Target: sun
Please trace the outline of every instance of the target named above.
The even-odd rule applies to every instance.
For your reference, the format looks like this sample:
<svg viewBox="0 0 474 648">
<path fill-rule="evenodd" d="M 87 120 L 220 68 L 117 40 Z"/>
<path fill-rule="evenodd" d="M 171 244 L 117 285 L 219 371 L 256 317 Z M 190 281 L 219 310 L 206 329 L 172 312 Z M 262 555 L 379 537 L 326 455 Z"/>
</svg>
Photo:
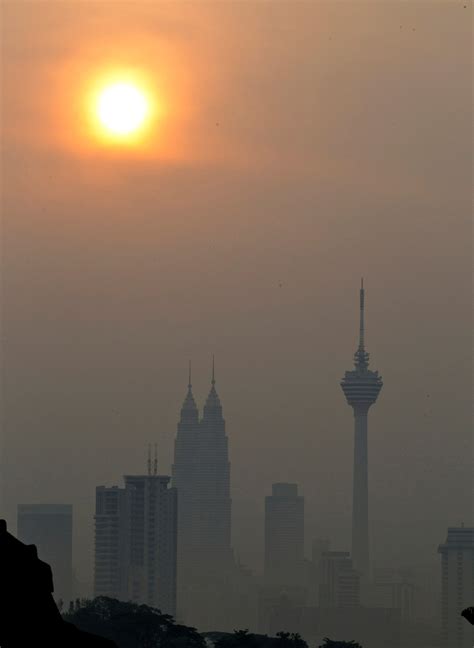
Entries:
<svg viewBox="0 0 474 648">
<path fill-rule="evenodd" d="M 128 136 L 138 131 L 144 124 L 149 113 L 149 103 L 145 94 L 136 86 L 132 84 L 124 82 L 119 82 L 107 86 L 100 92 L 98 96 L 96 109 L 98 118 L 103 128 L 110 134 L 119 137 L 123 137 Z"/>
</svg>

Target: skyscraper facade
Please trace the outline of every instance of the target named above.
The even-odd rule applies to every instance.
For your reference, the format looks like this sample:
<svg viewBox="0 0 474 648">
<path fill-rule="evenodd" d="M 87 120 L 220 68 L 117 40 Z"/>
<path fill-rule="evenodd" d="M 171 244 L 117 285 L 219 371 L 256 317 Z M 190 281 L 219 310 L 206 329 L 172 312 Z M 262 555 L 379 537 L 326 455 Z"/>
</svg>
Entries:
<svg viewBox="0 0 474 648">
<path fill-rule="evenodd" d="M 474 641 L 474 628 L 460 615 L 463 609 L 472 605 L 474 601 L 474 527 L 462 527 L 449 527 L 445 543 L 440 545 L 438 551 L 441 555 L 441 574 L 442 578 L 441 587 L 441 626 L 443 645 L 447 648 L 472 648 Z"/>
<path fill-rule="evenodd" d="M 177 538 L 177 494 L 175 489 L 169 487 L 170 477 L 155 474 L 144 475 L 125 475 L 125 488 L 106 488 L 102 486 L 96 489 L 95 542 L 95 595 L 106 595 L 149 605 L 158 608 L 165 613 L 176 616 Z"/>
<path fill-rule="evenodd" d="M 94 595 L 95 596 L 105 596 L 122 600 L 126 600 L 128 596 L 127 533 L 127 514 L 125 489 L 117 486 L 110 487 L 100 486 L 96 488 L 95 533 Z"/>
<path fill-rule="evenodd" d="M 354 357 L 354 370 L 346 371 L 344 377 L 340 384 L 349 405 L 353 408 L 354 420 L 354 449 L 353 482 L 352 537 L 352 556 L 354 567 L 366 581 L 370 575 L 369 540 L 368 487 L 368 410 L 376 401 L 383 384 L 378 372 L 369 369 L 369 354 L 365 351 L 364 304 L 365 293 L 362 280 L 360 292 L 360 322 L 359 345 Z"/>
<path fill-rule="evenodd" d="M 227 438 L 221 403 L 216 388 L 215 374 L 213 361 L 211 387 L 200 419 L 193 395 L 190 376 L 186 396 L 182 407 L 175 443 L 174 463 L 172 469 L 173 486 L 177 489 L 178 497 L 179 619 L 203 627 L 215 627 L 219 623 L 223 626 L 225 613 L 219 614 L 229 602 L 222 592 L 232 589 L 230 582 L 234 567 L 231 545 L 231 520 L 230 467 Z"/>
<path fill-rule="evenodd" d="M 265 544 L 264 565 L 265 581 L 267 585 L 280 585 L 289 586 L 300 585 L 302 582 L 304 562 L 304 498 L 298 494 L 297 484 L 283 483 L 274 483 L 272 487 L 272 495 L 265 497 Z"/>
<path fill-rule="evenodd" d="M 48 563 L 51 567 L 53 573 L 54 593 L 55 600 L 62 599 L 66 605 L 73 598 L 72 585 L 72 505 L 62 504 L 29 504 L 31 505 L 18 505 L 17 516 L 18 539 L 26 544 L 32 544 L 36 545 L 40 559 Z"/>
<path fill-rule="evenodd" d="M 177 494 L 175 489 L 169 487 L 170 477 L 157 475 L 128 475 L 124 477 L 127 501 L 129 550 L 128 559 L 129 570 L 128 585 L 129 600 L 158 608 L 166 614 L 176 615 L 177 540 Z"/>
</svg>

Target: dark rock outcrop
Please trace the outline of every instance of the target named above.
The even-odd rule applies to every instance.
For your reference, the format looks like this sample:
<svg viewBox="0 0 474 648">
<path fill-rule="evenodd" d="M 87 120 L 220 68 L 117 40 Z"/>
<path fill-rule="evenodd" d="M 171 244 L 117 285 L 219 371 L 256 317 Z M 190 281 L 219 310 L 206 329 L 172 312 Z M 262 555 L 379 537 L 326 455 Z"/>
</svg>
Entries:
<svg viewBox="0 0 474 648">
<path fill-rule="evenodd" d="M 93 648 L 118 648 L 114 642 L 79 630 L 73 625 L 63 620 L 52 596 L 54 590 L 52 572 L 50 566 L 39 559 L 35 545 L 25 545 L 8 532 L 5 520 L 0 520 L 0 647 L 5 648 L 27 648 L 31 646 L 44 645 L 50 648 L 82 648 L 86 646 Z"/>
</svg>

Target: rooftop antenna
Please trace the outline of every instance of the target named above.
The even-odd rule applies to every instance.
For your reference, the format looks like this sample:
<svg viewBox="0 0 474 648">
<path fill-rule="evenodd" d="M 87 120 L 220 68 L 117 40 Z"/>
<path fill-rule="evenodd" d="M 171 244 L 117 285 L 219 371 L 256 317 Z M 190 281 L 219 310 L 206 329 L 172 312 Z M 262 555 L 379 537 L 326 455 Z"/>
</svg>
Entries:
<svg viewBox="0 0 474 648">
<path fill-rule="evenodd" d="M 191 365 L 191 360 L 189 360 L 188 375 L 188 387 L 190 390 L 192 386 L 191 373 L 192 366 Z"/>
<path fill-rule="evenodd" d="M 158 468 L 157 449 L 157 445 L 155 442 L 154 447 L 154 458 L 153 469 L 153 473 L 156 477 Z"/>
<path fill-rule="evenodd" d="M 212 360 L 212 376 L 211 383 L 214 387 L 215 383 L 215 360 L 214 355 L 213 353 Z"/>
<path fill-rule="evenodd" d="M 148 457 L 147 462 L 148 474 L 150 477 L 151 473 L 151 444 L 148 444 Z"/>
</svg>

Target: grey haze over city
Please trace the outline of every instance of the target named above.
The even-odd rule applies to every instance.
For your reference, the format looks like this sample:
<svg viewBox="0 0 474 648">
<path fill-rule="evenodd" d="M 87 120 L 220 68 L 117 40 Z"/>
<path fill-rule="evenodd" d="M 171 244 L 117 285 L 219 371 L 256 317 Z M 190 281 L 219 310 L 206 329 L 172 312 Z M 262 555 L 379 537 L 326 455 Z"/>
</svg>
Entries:
<svg viewBox="0 0 474 648">
<path fill-rule="evenodd" d="M 371 367 L 383 375 L 383 388 L 369 415 L 369 508 L 372 563 L 383 566 L 422 565 L 439 578 L 438 545 L 445 541 L 447 526 L 473 525 L 471 122 L 471 11 L 458 2 L 381 2 L 189 4 L 182 14 L 174 4 L 119 3 L 111 17 L 102 3 L 31 4 L 4 3 L 3 86 L 1 364 L 1 508 L 10 528 L 16 530 L 17 504 L 71 503 L 74 511 L 74 571 L 85 588 L 93 586 L 95 486 L 120 484 L 123 475 L 145 474 L 148 444 L 157 444 L 159 474 L 171 475 L 176 428 L 188 383 L 188 361 L 192 362 L 193 393 L 200 412 L 210 390 L 212 359 L 229 442 L 232 508 L 232 546 L 240 561 L 260 574 L 263 570 L 264 500 L 276 482 L 296 483 L 305 500 L 306 555 L 314 538 L 329 538 L 332 548 L 350 552 L 352 503 L 353 417 L 339 383 L 351 367 L 359 338 L 359 290 L 361 276 L 365 286 L 365 340 Z M 47 99 L 71 95 L 72 79 L 82 59 L 92 75 L 97 51 L 80 40 L 86 31 L 92 43 L 104 42 L 105 57 L 143 32 L 143 50 L 133 53 L 136 65 L 160 59 L 170 64 L 162 87 L 179 87 L 172 99 L 189 102 L 192 108 L 169 118 L 173 143 L 154 154 L 123 156 L 74 145 L 67 116 Z M 200 52 L 191 73 L 183 71 L 193 52 Z"/>
</svg>

